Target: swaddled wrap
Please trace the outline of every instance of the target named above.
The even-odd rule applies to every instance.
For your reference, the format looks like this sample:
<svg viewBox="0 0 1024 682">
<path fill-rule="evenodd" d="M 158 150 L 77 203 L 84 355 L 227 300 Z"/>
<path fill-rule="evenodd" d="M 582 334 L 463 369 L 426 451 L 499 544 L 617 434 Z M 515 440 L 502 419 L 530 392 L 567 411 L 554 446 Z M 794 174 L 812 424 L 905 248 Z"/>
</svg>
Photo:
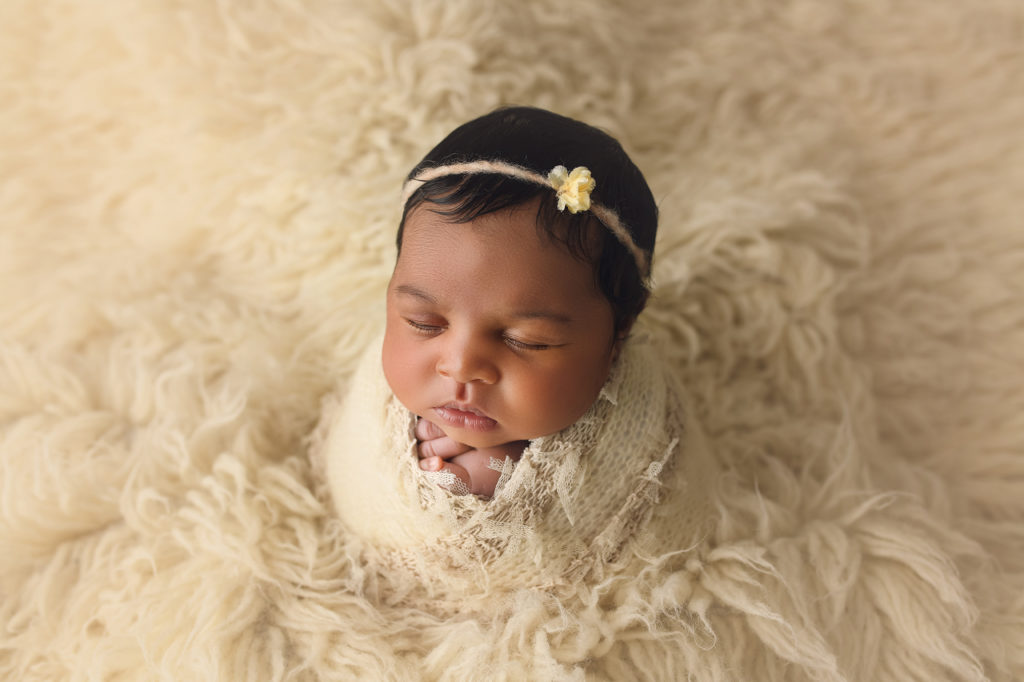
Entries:
<svg viewBox="0 0 1024 682">
<path fill-rule="evenodd" d="M 714 468 L 702 448 L 688 448 L 681 391 L 648 342 L 635 338 L 627 341 L 595 403 L 578 421 L 558 433 L 530 441 L 519 462 L 491 463 L 504 468 L 492 499 L 452 494 L 441 475 L 419 470 L 414 433 L 415 417 L 396 400 L 384 380 L 378 343 L 365 354 L 342 400 L 326 404 L 315 454 L 326 478 L 332 503 L 348 531 L 367 542 L 367 560 L 405 592 L 415 583 L 425 588 L 431 599 L 462 597 L 475 590 L 554 586 L 599 578 L 622 559 L 627 548 L 644 555 L 665 553 L 694 545 L 705 531 L 706 499 Z"/>
</svg>

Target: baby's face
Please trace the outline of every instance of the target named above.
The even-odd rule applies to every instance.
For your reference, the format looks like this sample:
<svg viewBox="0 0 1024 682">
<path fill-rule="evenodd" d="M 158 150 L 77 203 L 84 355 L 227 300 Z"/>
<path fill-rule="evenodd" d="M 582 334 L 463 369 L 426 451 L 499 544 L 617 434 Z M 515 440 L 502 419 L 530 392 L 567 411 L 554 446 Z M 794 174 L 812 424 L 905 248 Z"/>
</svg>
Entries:
<svg viewBox="0 0 1024 682">
<path fill-rule="evenodd" d="M 537 234 L 535 202 L 485 215 L 469 223 L 451 224 L 422 204 L 407 217 L 401 252 L 387 292 L 387 320 L 383 351 L 383 370 L 394 394 L 410 411 L 433 423 L 458 442 L 479 448 L 552 434 L 575 422 L 592 405 L 609 373 L 614 349 L 613 314 L 609 303 L 597 289 L 590 265 L 571 256 L 563 246 Z"/>
</svg>

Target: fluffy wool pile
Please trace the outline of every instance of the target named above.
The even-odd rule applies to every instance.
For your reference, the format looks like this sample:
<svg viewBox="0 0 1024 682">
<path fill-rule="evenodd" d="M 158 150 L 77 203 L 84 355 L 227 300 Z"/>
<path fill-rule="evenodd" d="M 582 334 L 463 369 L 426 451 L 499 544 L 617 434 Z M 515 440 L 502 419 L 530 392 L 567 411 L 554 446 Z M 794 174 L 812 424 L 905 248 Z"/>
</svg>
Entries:
<svg viewBox="0 0 1024 682">
<path fill-rule="evenodd" d="M 500 2 L 495 0 L 50 2 L 0 3 L 0 632 L 0 678 L 15 680 L 247 680 L 384 679 L 1014 680 L 1024 678 L 1024 139 L 1024 7 L 1014 0 L 811 1 Z M 453 126 L 504 103 L 535 104 L 599 125 L 621 140 L 651 182 L 662 216 L 654 270 L 656 295 L 640 322 L 685 392 L 687 423 L 722 471 L 704 492 L 712 522 L 705 549 L 685 556 L 632 547 L 614 569 L 558 589 L 508 588 L 454 610 L 404 598 L 367 559 L 376 549 L 347 531 L 324 496 L 309 453 L 324 399 L 343 393 L 361 355 L 380 331 L 402 177 Z"/>
</svg>

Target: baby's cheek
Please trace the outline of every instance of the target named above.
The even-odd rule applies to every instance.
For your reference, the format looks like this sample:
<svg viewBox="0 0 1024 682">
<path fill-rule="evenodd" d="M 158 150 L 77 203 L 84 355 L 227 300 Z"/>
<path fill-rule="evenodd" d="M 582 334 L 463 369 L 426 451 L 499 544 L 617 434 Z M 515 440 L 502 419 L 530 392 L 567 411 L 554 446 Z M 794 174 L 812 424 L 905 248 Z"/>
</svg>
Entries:
<svg viewBox="0 0 1024 682">
<path fill-rule="evenodd" d="M 384 338 L 381 355 L 382 368 L 387 382 L 392 391 L 397 394 L 397 385 L 400 375 L 398 357 L 399 359 L 398 351 L 392 338 L 390 333 L 386 333 Z"/>
<path fill-rule="evenodd" d="M 416 356 L 407 349 L 403 348 L 401 343 L 393 340 L 386 335 L 382 351 L 382 364 L 385 377 L 390 388 L 400 402 L 407 408 L 414 412 L 422 408 L 418 403 L 419 392 L 416 388 L 423 383 L 417 376 L 417 369 L 418 365 Z"/>
<path fill-rule="evenodd" d="M 596 377 L 592 374 L 579 372 L 565 376 L 557 381 L 531 387 L 529 394 L 525 396 L 524 404 L 529 405 L 538 428 L 548 435 L 565 429 L 582 417 L 595 401 L 603 383 L 603 377 Z"/>
</svg>

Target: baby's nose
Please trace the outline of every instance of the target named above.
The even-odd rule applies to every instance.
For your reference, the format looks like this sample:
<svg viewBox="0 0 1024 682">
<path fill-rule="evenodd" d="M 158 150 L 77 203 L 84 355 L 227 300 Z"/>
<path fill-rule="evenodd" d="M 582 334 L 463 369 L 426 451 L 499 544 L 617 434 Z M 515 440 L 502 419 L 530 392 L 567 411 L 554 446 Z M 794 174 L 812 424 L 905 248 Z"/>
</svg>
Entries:
<svg viewBox="0 0 1024 682">
<path fill-rule="evenodd" d="M 487 384 L 494 384 L 498 379 L 498 370 L 485 344 L 469 339 L 453 339 L 446 347 L 437 364 L 437 372 L 444 377 L 449 378 L 461 384 L 476 382 Z"/>
</svg>

